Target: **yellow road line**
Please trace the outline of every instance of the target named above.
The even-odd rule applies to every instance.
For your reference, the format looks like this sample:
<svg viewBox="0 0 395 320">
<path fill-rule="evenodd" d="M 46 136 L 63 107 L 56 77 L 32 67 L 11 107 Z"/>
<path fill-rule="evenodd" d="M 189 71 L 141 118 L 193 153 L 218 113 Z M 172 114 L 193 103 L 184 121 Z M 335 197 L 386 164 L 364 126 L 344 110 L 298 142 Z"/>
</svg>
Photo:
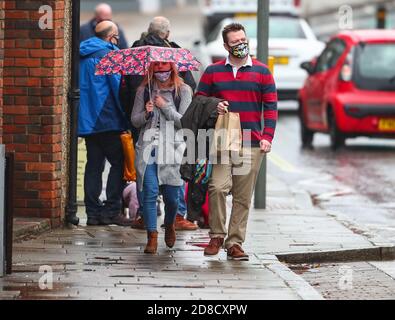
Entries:
<svg viewBox="0 0 395 320">
<path fill-rule="evenodd" d="M 289 162 L 284 159 L 277 154 L 273 152 L 272 152 L 268 154 L 268 159 L 275 165 L 282 170 L 286 172 L 296 172 L 298 171 L 295 166 L 294 166 Z"/>
</svg>

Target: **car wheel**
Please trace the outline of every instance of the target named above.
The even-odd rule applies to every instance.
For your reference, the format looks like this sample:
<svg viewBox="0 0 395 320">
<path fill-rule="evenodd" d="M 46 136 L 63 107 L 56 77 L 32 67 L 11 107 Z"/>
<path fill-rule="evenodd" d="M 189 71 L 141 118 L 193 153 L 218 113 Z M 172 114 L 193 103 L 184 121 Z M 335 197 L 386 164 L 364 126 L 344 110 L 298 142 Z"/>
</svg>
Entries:
<svg viewBox="0 0 395 320">
<path fill-rule="evenodd" d="M 339 130 L 337 126 L 336 119 L 334 114 L 331 110 L 328 115 L 329 126 L 330 142 L 331 148 L 334 152 L 345 145 L 345 136 Z"/>
<path fill-rule="evenodd" d="M 308 149 L 312 149 L 312 145 L 314 136 L 314 131 L 310 130 L 307 126 L 304 119 L 303 114 L 301 103 L 299 105 L 299 117 L 301 129 L 301 134 L 302 148 Z"/>
</svg>

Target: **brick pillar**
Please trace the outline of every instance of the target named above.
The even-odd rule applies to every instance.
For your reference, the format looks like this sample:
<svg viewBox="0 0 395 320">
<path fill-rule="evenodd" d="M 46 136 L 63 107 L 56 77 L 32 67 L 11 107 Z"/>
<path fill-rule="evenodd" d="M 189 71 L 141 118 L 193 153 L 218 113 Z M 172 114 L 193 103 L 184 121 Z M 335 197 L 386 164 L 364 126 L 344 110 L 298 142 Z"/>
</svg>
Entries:
<svg viewBox="0 0 395 320">
<path fill-rule="evenodd" d="M 3 128 L 3 70 L 4 48 L 4 1 L 0 0 L 0 144 L 2 144 Z"/>
<path fill-rule="evenodd" d="M 48 1 L 34 1 L 30 0 L 18 1 L 7 1 L 5 5 L 4 102 L 3 112 L 4 116 L 3 139 L 6 144 L 7 151 L 15 151 L 16 167 L 15 181 L 16 197 L 14 215 L 18 216 L 50 218 L 53 226 L 59 226 L 62 216 L 61 204 L 62 188 L 62 107 L 64 100 L 63 80 L 64 80 L 64 0 Z M 44 15 L 38 11 L 42 5 L 49 5 L 53 10 L 53 30 L 41 30 L 39 26 L 39 19 Z"/>
</svg>

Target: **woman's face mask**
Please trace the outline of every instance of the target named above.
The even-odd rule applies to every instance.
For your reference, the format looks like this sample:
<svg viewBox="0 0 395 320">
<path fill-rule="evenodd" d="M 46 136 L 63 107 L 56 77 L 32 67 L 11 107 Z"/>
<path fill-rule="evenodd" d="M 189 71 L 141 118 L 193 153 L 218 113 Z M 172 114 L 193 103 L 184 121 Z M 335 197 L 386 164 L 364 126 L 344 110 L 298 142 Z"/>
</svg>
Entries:
<svg viewBox="0 0 395 320">
<path fill-rule="evenodd" d="M 240 44 L 233 46 L 230 47 L 230 55 L 231 53 L 234 57 L 242 59 L 248 56 L 249 52 L 249 47 L 248 43 L 240 43 Z"/>
<path fill-rule="evenodd" d="M 171 72 L 171 70 L 169 71 L 159 72 L 155 72 L 154 75 L 157 80 L 161 82 L 165 82 L 170 78 L 172 70 Z"/>
</svg>

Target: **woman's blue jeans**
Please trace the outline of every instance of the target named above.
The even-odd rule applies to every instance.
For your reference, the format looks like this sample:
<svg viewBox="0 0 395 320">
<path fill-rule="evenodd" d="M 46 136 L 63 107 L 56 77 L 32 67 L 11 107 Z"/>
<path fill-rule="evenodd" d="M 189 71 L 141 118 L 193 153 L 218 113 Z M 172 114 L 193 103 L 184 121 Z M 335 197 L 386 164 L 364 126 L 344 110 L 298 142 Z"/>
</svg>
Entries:
<svg viewBox="0 0 395 320">
<path fill-rule="evenodd" d="M 184 184 L 180 187 L 179 188 L 179 200 L 178 215 L 185 217 L 187 213 L 187 206 L 185 200 L 185 183 L 182 183 Z"/>
<path fill-rule="evenodd" d="M 165 225 L 170 225 L 174 223 L 178 208 L 180 186 L 175 186 L 165 185 L 159 186 L 158 175 L 158 168 L 156 163 L 147 165 L 144 176 L 143 186 L 143 190 L 140 195 L 143 206 L 143 218 L 147 231 L 157 231 L 157 211 L 156 207 L 157 203 L 157 199 L 160 190 L 163 197 L 165 208 L 165 216 L 164 221 Z"/>
</svg>

